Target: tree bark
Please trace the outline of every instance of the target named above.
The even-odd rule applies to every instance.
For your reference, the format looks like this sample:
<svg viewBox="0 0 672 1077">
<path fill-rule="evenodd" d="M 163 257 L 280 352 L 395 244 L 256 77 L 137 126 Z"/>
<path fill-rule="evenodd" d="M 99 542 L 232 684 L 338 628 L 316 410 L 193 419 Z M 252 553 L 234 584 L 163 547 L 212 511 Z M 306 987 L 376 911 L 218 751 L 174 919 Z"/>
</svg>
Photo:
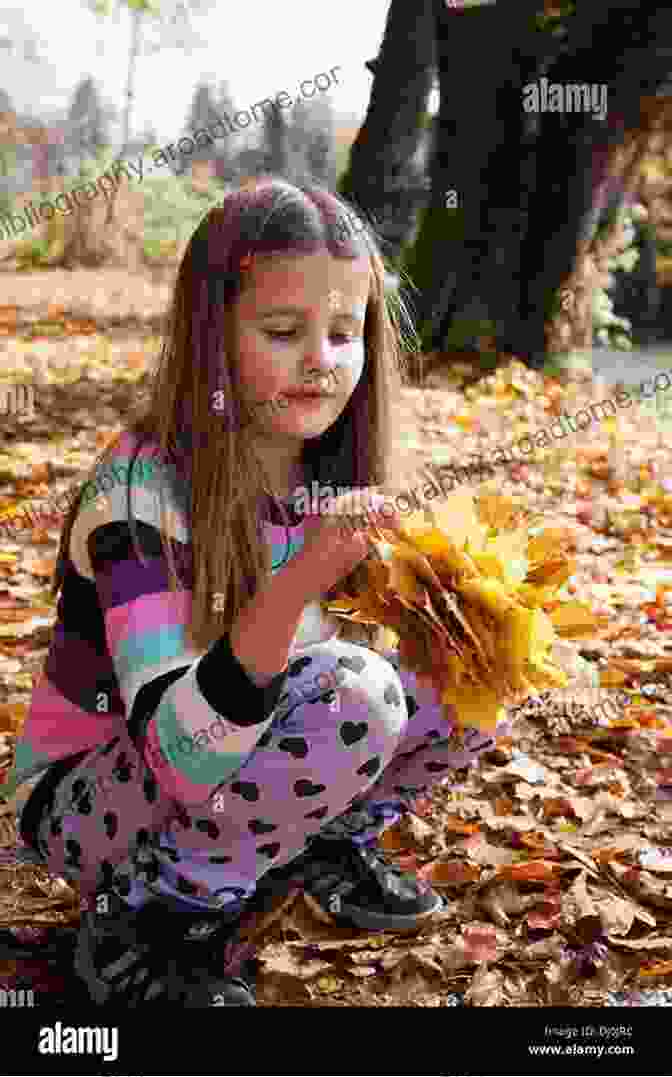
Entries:
<svg viewBox="0 0 672 1077">
<path fill-rule="evenodd" d="M 455 10 L 440 0 L 435 0 L 434 9 L 441 99 L 434 152 L 430 163 L 431 195 L 415 244 L 404 268 L 420 291 L 419 318 L 427 347 L 436 343 L 437 331 L 458 312 L 471 312 L 476 319 L 485 312 L 479 287 L 480 269 L 485 265 L 491 245 L 501 245 L 501 234 L 511 227 L 518 211 L 518 162 L 523 129 L 523 112 L 517 91 L 523 72 L 529 69 L 532 49 L 530 22 L 538 7 L 537 0 L 516 0 L 482 8 Z M 450 208 L 451 192 L 455 192 L 456 208 Z"/>
<path fill-rule="evenodd" d="M 425 350 L 452 350 L 473 321 L 473 336 L 479 335 L 479 319 L 494 323 L 497 350 L 516 353 L 536 367 L 545 360 L 546 330 L 559 288 L 572 269 L 579 249 L 589 247 L 595 235 L 613 149 L 639 124 L 641 97 L 658 91 L 668 75 L 672 40 L 672 13 L 666 0 L 612 0 L 605 9 L 582 4 L 568 23 L 569 32 L 564 42 L 530 32 L 538 0 L 522 0 L 459 12 L 436 0 L 437 46 L 441 98 L 436 145 L 431 167 L 432 195 L 412 251 L 403 267 L 420 292 L 419 319 Z M 608 124 L 586 113 L 548 113 L 535 117 L 524 113 L 521 90 L 543 73 L 553 82 L 603 84 L 608 88 Z M 458 209 L 446 208 L 445 192 L 456 190 Z M 549 52 L 545 57 L 538 54 L 536 40 Z"/>
<path fill-rule="evenodd" d="M 135 76 L 138 56 L 140 51 L 142 22 L 144 11 L 140 9 L 131 10 L 132 22 L 131 45 L 129 55 L 126 90 L 126 102 L 124 113 L 123 144 L 119 156 L 122 160 L 129 142 Z M 114 217 L 116 197 L 119 185 L 117 185 L 108 204 L 105 224 L 110 226 Z"/>
<path fill-rule="evenodd" d="M 386 236 L 385 215 L 392 216 L 399 207 L 395 204 L 394 193 L 404 186 L 404 175 L 418 148 L 423 129 L 422 120 L 433 81 L 436 63 L 433 0 L 391 0 L 380 55 L 367 66 L 374 74 L 370 100 L 365 120 L 351 148 L 349 166 L 339 185 L 340 191 L 365 216 L 373 220 L 382 236 Z"/>
<path fill-rule="evenodd" d="M 546 358 L 546 325 L 552 313 L 558 288 L 573 268 L 579 249 L 587 249 L 594 237 L 601 211 L 599 201 L 605 178 L 605 170 L 615 147 L 638 125 L 641 96 L 655 92 L 668 77 L 672 39 L 672 13 L 666 0 L 644 0 L 636 5 L 630 0 L 612 0 L 605 9 L 580 8 L 569 36 L 569 54 L 558 61 L 549 73 L 549 80 L 561 83 L 595 83 L 607 85 L 608 124 L 604 126 L 587 114 L 544 113 L 537 149 L 538 172 L 522 254 L 521 295 L 518 324 L 509 335 L 509 348 L 515 336 L 515 352 L 534 367 L 540 367 Z"/>
</svg>

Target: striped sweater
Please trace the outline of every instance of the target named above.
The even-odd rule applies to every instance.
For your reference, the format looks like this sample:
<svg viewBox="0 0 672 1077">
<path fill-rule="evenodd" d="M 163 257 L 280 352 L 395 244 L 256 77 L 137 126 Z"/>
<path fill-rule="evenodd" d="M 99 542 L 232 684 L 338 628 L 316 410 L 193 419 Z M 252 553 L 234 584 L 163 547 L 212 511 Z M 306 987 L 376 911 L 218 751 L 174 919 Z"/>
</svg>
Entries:
<svg viewBox="0 0 672 1077">
<path fill-rule="evenodd" d="M 239 767 L 272 720 L 285 681 L 286 670 L 264 685 L 252 678 L 232 654 L 227 633 L 204 653 L 189 649 L 186 634 L 192 602 L 192 581 L 189 483 L 145 441 L 132 468 L 131 507 L 144 566 L 134 553 L 127 521 L 128 498 L 126 478 L 138 440 L 127 431 L 86 489 L 71 532 L 54 633 L 42 677 L 34 688 L 28 715 L 16 746 L 15 762 L 1 793 L 8 796 L 25 780 L 44 774 L 53 763 L 110 741 L 126 721 L 132 738 L 146 737 L 144 756 L 166 794 L 186 804 L 202 802 Z M 290 517 L 290 548 L 285 550 L 287 533 L 279 514 L 263 520 L 264 535 L 271 546 L 273 571 L 302 547 L 304 524 L 298 516 Z M 306 606 L 289 653 L 338 634 L 338 621 L 323 614 L 318 602 Z M 169 540 L 185 590 L 170 592 L 168 563 L 160 543 L 162 485 Z"/>
</svg>

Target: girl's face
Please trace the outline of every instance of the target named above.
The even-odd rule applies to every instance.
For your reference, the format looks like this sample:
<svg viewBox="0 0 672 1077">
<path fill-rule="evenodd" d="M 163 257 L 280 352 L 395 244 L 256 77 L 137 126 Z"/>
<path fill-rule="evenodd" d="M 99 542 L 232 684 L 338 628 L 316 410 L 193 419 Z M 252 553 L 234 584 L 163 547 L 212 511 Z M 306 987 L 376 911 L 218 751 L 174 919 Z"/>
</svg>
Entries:
<svg viewBox="0 0 672 1077">
<path fill-rule="evenodd" d="M 365 360 L 364 323 L 369 293 L 370 267 L 368 256 L 352 261 L 336 259 L 326 251 L 308 256 L 280 256 L 252 262 L 247 283 L 234 308 L 234 320 L 238 369 L 242 393 L 252 415 L 252 421 L 262 440 L 289 447 L 324 433 L 341 415 L 362 375 Z M 308 401 L 291 398 L 293 393 L 317 390 L 329 395 Z"/>
</svg>

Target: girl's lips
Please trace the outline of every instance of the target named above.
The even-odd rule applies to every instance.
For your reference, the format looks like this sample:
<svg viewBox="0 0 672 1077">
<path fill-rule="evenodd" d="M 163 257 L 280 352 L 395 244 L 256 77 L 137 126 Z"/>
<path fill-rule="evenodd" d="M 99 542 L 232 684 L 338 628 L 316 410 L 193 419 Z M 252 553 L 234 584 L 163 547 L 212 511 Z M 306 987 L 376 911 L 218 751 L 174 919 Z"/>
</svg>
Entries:
<svg viewBox="0 0 672 1077">
<path fill-rule="evenodd" d="M 320 400 L 333 398 L 333 394 L 319 393 L 310 393 L 306 392 L 304 393 L 284 394 L 286 398 L 297 400 Z"/>
</svg>

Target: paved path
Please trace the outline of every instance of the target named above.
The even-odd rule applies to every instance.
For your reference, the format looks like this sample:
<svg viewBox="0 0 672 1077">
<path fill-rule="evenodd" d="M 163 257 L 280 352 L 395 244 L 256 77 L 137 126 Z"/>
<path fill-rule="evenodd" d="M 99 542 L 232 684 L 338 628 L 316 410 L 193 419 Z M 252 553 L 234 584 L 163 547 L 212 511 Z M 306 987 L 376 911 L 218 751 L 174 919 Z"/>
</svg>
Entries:
<svg viewBox="0 0 672 1077">
<path fill-rule="evenodd" d="M 634 350 L 629 352 L 613 349 L 597 348 L 584 352 L 576 352 L 570 358 L 559 360 L 559 365 L 565 367 L 592 370 L 595 377 L 604 379 L 609 386 L 618 382 L 634 386 L 646 379 L 653 378 L 662 371 L 672 371 L 672 342 L 668 345 L 661 345 L 648 349 Z"/>
</svg>

